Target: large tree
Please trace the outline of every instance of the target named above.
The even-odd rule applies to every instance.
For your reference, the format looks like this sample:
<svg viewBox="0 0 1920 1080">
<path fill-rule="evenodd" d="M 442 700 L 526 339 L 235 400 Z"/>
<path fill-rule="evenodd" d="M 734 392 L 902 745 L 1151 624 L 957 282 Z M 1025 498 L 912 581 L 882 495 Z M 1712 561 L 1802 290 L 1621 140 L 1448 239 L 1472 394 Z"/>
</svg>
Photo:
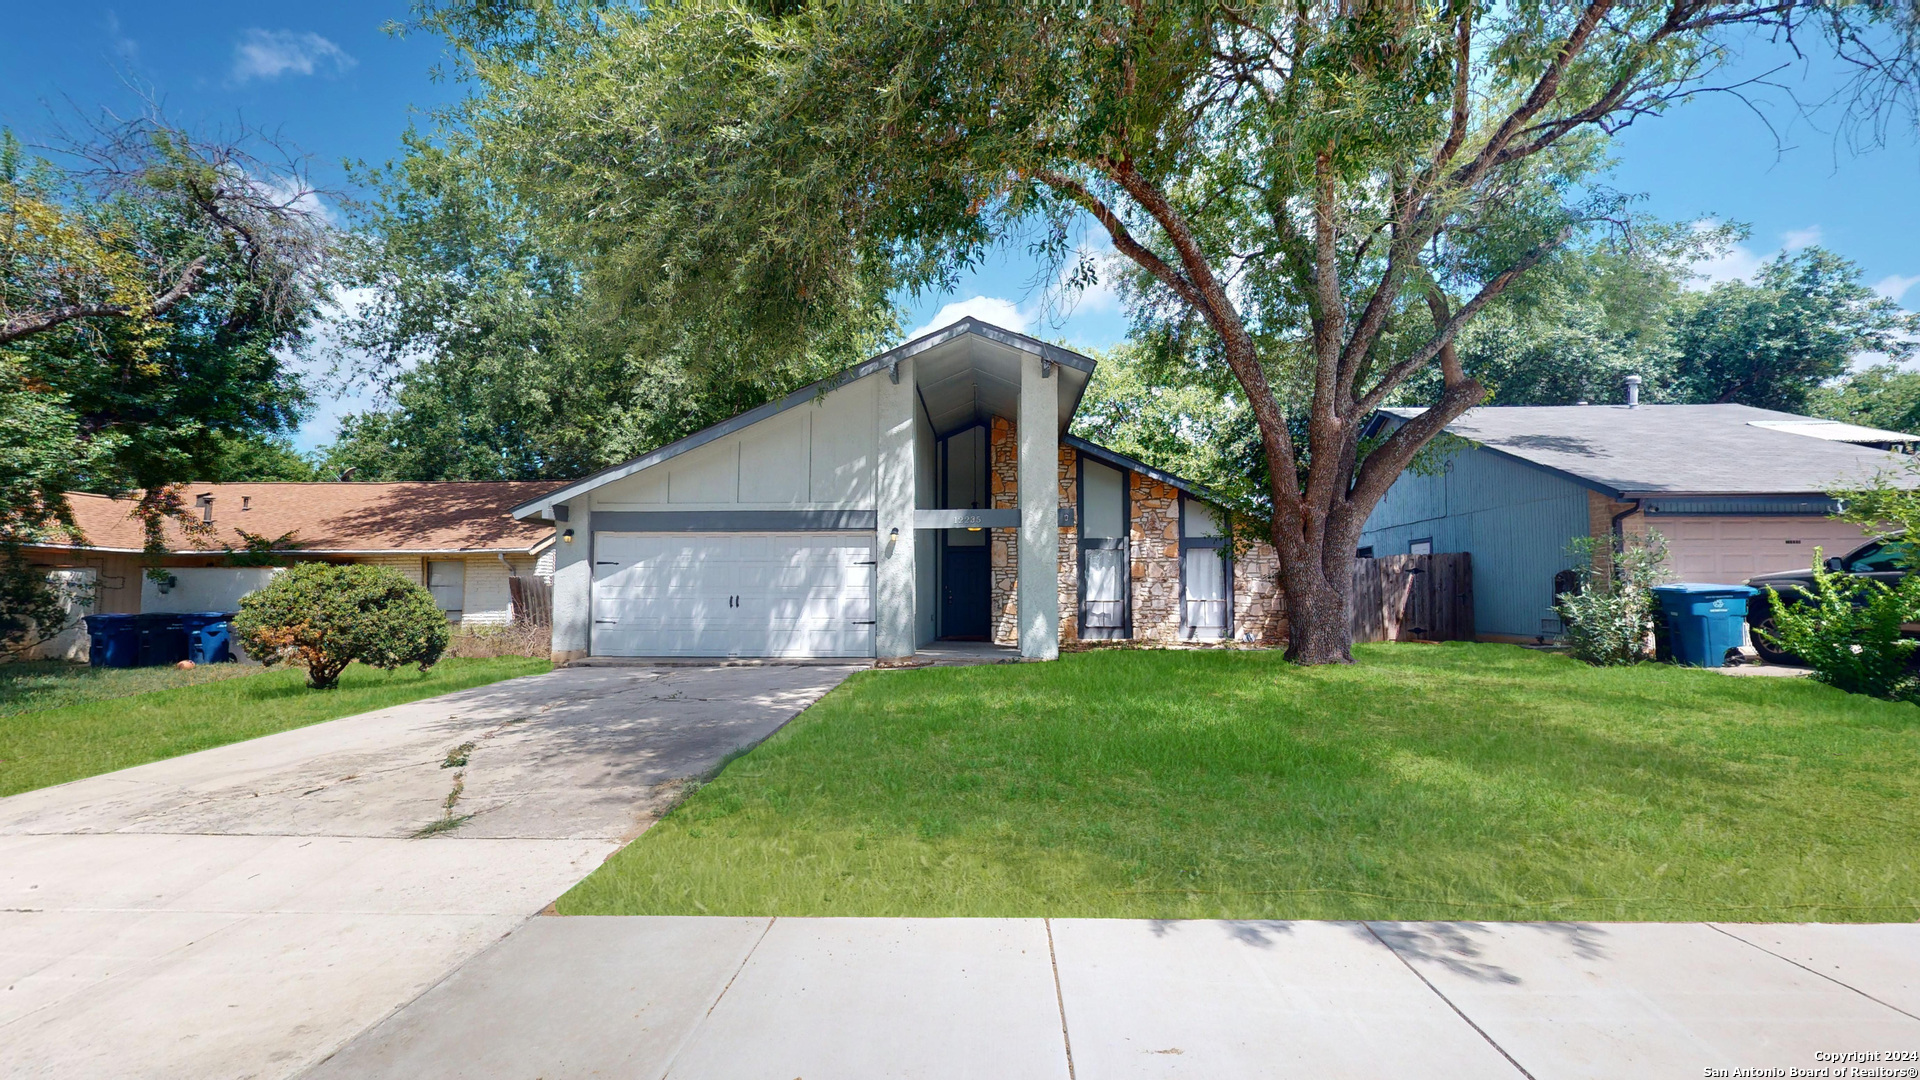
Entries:
<svg viewBox="0 0 1920 1080">
<path fill-rule="evenodd" d="M 178 508 L 177 484 L 217 476 L 240 442 L 273 437 L 295 424 L 307 400 L 285 351 L 300 341 L 314 302 L 314 276 L 326 250 L 326 233 L 305 186 L 275 176 L 235 141 L 203 141 L 151 119 L 100 127 L 56 162 L 29 155 L 0 131 L 0 458 L 0 637 L 15 641 L 54 611 L 40 572 L 26 563 L 20 548 L 61 534 L 78 536 L 65 496 L 68 491 L 142 495 L 139 506 L 152 538 Z"/>
<path fill-rule="evenodd" d="M 488 175 L 466 124 L 462 106 L 437 117 L 433 132 L 409 132 L 401 159 L 361 177 L 371 196 L 354 208 L 358 226 L 343 244 L 335 278 L 358 302 L 338 327 L 339 341 L 362 359 L 353 373 L 387 389 L 384 404 L 346 418 L 326 455 L 327 467 L 366 480 L 472 480 L 570 478 L 645 452 L 848 365 L 878 347 L 897 326 L 885 305 L 867 300 L 827 312 L 780 347 L 753 353 L 774 362 L 743 362 L 727 335 L 711 326 L 633 317 L 627 297 L 599 288 L 565 221 L 532 213 L 513 188 Z"/>
<path fill-rule="evenodd" d="M 1878 351 L 1898 361 L 1913 352 L 1920 321 L 1862 283 L 1857 265 L 1824 249 L 1815 247 L 1769 259 L 1751 283 L 1737 280 L 1719 283 L 1710 290 L 1684 298 L 1671 318 L 1677 361 L 1672 395 L 1679 401 L 1732 402 L 1793 412 L 1806 412 L 1810 396 L 1822 385 L 1845 374 L 1854 355 Z"/>
<path fill-rule="evenodd" d="M 1368 513 L 1424 445 L 1485 394 L 1452 347 L 1462 328 L 1564 244 L 1627 223 L 1627 201 L 1599 187 L 1611 133 L 1706 87 L 1734 39 L 1750 34 L 1825 35 L 1890 88 L 1903 87 L 1913 43 L 1900 5 L 1700 0 L 1473 3 L 1162 0 L 882 0 L 823 2 L 685 0 L 638 10 L 597 4 L 456 5 L 429 16 L 466 46 L 485 89 L 469 116 L 487 161 L 566 232 L 630 324 L 700 328 L 741 364 L 778 358 L 808 325 L 886 290 L 935 286 L 1009 236 L 1066 258 L 1077 222 L 1091 220 L 1131 265 L 1135 321 L 1185 343 L 1190 361 L 1230 371 L 1259 430 L 1294 658 L 1309 663 L 1348 661 L 1349 557 Z M 1439 372 L 1425 412 L 1362 453 L 1367 419 L 1416 375 Z M 1276 387 L 1304 388 L 1294 409 Z"/>
</svg>

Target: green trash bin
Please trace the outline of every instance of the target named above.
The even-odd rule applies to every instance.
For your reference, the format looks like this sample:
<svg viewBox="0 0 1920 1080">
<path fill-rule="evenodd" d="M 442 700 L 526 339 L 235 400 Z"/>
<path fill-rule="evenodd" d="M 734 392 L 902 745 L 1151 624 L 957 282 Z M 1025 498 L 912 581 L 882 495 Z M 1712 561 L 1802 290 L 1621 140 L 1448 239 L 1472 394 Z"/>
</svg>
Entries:
<svg viewBox="0 0 1920 1080">
<path fill-rule="evenodd" d="M 1699 583 L 1675 583 L 1654 587 L 1654 592 L 1666 625 L 1673 659 L 1683 665 L 1714 668 L 1722 667 L 1726 654 L 1742 645 L 1748 602 L 1758 591 L 1748 586 Z"/>
</svg>

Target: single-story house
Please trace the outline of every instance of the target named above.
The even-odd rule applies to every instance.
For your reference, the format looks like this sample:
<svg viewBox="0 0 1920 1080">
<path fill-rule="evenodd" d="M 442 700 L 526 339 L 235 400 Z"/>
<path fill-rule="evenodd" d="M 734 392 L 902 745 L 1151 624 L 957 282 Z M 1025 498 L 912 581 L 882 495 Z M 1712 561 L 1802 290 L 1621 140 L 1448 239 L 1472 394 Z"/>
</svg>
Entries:
<svg viewBox="0 0 1920 1080">
<path fill-rule="evenodd" d="M 1808 567 L 1816 546 L 1838 555 L 1864 542 L 1862 529 L 1827 516 L 1839 508 L 1827 492 L 1888 476 L 1904 487 L 1916 485 L 1909 458 L 1888 448 L 1910 446 L 1920 437 L 1734 404 L 1705 405 L 1587 405 L 1544 407 L 1487 407 L 1470 410 L 1445 430 L 1465 443 L 1442 444 L 1439 468 L 1407 471 L 1369 517 L 1359 542 L 1361 557 L 1460 550 L 1472 554 L 1476 626 L 1482 639 L 1528 642 L 1556 636 L 1560 628 L 1553 609 L 1556 574 L 1573 566 L 1570 544 L 1577 537 L 1593 537 L 1603 558 L 1619 535 L 1656 531 L 1665 539 L 1675 580 L 1736 584 L 1756 574 Z M 1372 422 L 1376 433 L 1419 413 L 1418 409 L 1387 409 Z"/>
<path fill-rule="evenodd" d="M 145 572 L 143 526 L 131 515 L 132 502 L 76 492 L 68 497 L 85 542 L 27 547 L 29 559 L 78 592 L 91 593 L 91 605 L 75 614 L 233 610 L 241 596 L 263 585 L 274 569 L 245 565 L 246 534 L 271 541 L 291 538 L 276 560 L 383 564 L 428 587 L 452 622 L 467 625 L 505 624 L 514 618 L 511 579 L 550 577 L 553 531 L 547 526 L 511 517 L 510 508 L 554 486 L 551 482 L 450 482 L 446 483 L 245 483 L 188 485 L 183 497 L 200 519 L 197 530 L 168 522 L 165 556 L 158 560 L 168 579 L 157 582 Z M 85 635 L 71 630 L 38 651 L 39 655 L 83 658 Z"/>
<path fill-rule="evenodd" d="M 1192 483 L 1066 433 L 1096 362 L 1069 350 L 967 318 L 808 387 L 632 460 L 528 499 L 513 514 L 558 530 L 553 580 L 553 648 L 556 662 L 599 656 L 907 657 L 939 638 L 1015 644 L 1025 658 L 1054 658 L 1065 639 L 1277 641 L 1284 636 L 1272 548 L 1256 540 L 1233 553 L 1219 502 Z"/>
</svg>

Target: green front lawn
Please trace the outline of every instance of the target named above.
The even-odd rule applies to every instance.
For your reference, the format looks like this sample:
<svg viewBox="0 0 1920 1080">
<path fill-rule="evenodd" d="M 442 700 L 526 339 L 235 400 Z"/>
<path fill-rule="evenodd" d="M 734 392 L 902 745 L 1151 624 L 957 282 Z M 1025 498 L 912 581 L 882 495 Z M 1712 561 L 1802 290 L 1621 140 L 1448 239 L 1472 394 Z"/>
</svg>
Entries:
<svg viewBox="0 0 1920 1080">
<path fill-rule="evenodd" d="M 1744 678 L 1658 666 L 1604 670 L 1506 645 L 1364 646 L 1354 667 L 1297 669 L 1269 653 L 1110 651 L 1070 655 L 1053 664 L 860 673 L 708 785 L 559 901 L 562 914 L 868 915 L 1468 919 L 1899 921 L 1920 918 L 1920 707 L 1852 696 L 1803 680 Z"/>
<path fill-rule="evenodd" d="M 207 664 L 184 670 L 169 666 L 138 668 L 99 668 L 60 661 L 29 661 L 0 664 L 0 716 L 115 698 L 243 676 L 257 672 L 259 668 L 240 664 Z"/>
<path fill-rule="evenodd" d="M 336 690 L 307 690 L 304 671 L 215 665 L 180 673 L 172 669 L 135 669 L 106 675 L 78 665 L 16 673 L 15 679 L 52 680 L 56 685 L 39 687 L 41 699 L 76 703 L 21 712 L 0 711 L 0 797 L 345 716 L 548 670 L 547 659 L 503 657 L 477 660 L 446 659 L 423 674 L 411 668 L 388 673 L 356 664 L 344 673 Z M 179 677 L 210 670 L 218 675 L 178 680 L 191 684 L 152 689 Z"/>
</svg>

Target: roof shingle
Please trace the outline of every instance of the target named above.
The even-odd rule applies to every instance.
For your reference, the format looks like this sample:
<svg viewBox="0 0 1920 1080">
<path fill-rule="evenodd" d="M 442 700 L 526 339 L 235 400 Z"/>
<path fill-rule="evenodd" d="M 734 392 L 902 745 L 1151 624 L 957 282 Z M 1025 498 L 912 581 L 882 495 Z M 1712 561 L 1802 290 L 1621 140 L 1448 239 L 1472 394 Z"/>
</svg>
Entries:
<svg viewBox="0 0 1920 1080">
<path fill-rule="evenodd" d="M 1485 407 L 1469 410 L 1445 430 L 1499 452 L 1560 473 L 1614 495 L 1658 494 L 1727 495 L 1813 494 L 1866 485 L 1882 474 L 1901 487 L 1920 487 L 1920 477 L 1907 469 L 1913 458 L 1847 442 L 1827 440 L 1766 425 L 1783 421 L 1811 422 L 1809 417 L 1735 404 L 1692 405 Z M 1421 413 L 1420 409 L 1396 408 L 1383 411 L 1404 419 Z"/>
<path fill-rule="evenodd" d="M 213 536 L 192 535 L 170 522 L 167 547 L 176 552 L 214 551 L 245 546 L 237 530 L 273 539 L 292 532 L 300 550 L 314 552 L 527 552 L 551 534 L 551 525 L 511 518 L 511 507 L 555 488 L 554 482 L 529 482 L 349 483 L 249 483 L 188 485 L 183 500 L 191 507 L 202 494 L 213 497 Z M 132 501 L 76 493 L 68 496 L 88 547 L 119 550 L 140 550 L 144 539 L 140 525 L 131 515 Z"/>
</svg>

